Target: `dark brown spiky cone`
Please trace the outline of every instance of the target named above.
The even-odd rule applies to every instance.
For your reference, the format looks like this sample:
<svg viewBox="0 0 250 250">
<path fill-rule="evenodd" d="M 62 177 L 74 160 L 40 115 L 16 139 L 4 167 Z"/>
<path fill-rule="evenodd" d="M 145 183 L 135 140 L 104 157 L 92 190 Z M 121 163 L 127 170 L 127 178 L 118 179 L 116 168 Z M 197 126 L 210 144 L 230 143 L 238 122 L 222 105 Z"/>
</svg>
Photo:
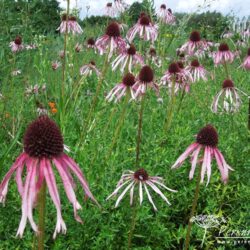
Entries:
<svg viewBox="0 0 250 250">
<path fill-rule="evenodd" d="M 192 31 L 189 38 L 191 40 L 189 41 L 195 42 L 199 42 L 201 39 L 199 31 Z"/>
<path fill-rule="evenodd" d="M 168 68 L 169 73 L 172 74 L 176 74 L 180 72 L 180 68 L 178 64 L 179 63 L 174 62 L 170 64 Z"/>
<path fill-rule="evenodd" d="M 22 40 L 21 36 L 16 36 L 15 40 L 14 41 L 16 45 L 21 45 L 22 44 Z"/>
<path fill-rule="evenodd" d="M 152 69 L 148 65 L 144 65 L 146 66 L 143 66 L 139 74 L 139 79 L 141 82 L 148 83 L 152 82 L 154 77 L 154 73 Z"/>
<path fill-rule="evenodd" d="M 228 51 L 229 51 L 229 47 L 227 43 L 221 43 L 219 46 L 219 51 L 223 52 Z"/>
<path fill-rule="evenodd" d="M 218 143 L 218 134 L 216 130 L 213 126 L 209 124 L 201 129 L 198 134 L 196 138 L 197 143 L 198 143 L 204 146 L 216 147 Z"/>
<path fill-rule="evenodd" d="M 140 18 L 139 23 L 144 26 L 148 26 L 149 25 L 151 20 L 150 19 L 147 15 L 144 15 Z"/>
<path fill-rule="evenodd" d="M 165 4 L 161 4 L 160 8 L 165 10 L 166 9 L 166 5 Z"/>
<path fill-rule="evenodd" d="M 107 26 L 106 31 L 106 35 L 108 35 L 110 37 L 119 37 L 120 35 L 120 28 L 118 23 L 116 22 L 112 22 Z"/>
<path fill-rule="evenodd" d="M 141 168 L 142 169 L 138 169 L 134 174 L 134 178 L 139 181 L 144 181 L 148 180 L 149 175 L 148 174 L 145 169 Z"/>
<path fill-rule="evenodd" d="M 248 50 L 247 55 L 250 56 L 250 48 L 248 48 Z"/>
<path fill-rule="evenodd" d="M 193 67 L 199 67 L 200 65 L 199 61 L 197 59 L 193 59 L 195 60 L 192 60 L 191 65 Z"/>
<path fill-rule="evenodd" d="M 222 88 L 234 88 L 234 84 L 232 80 L 228 79 L 227 79 L 223 81 Z"/>
<path fill-rule="evenodd" d="M 132 43 L 128 49 L 127 48 L 127 53 L 130 55 L 135 55 L 136 53 L 136 49 L 134 45 Z"/>
<path fill-rule="evenodd" d="M 95 41 L 94 38 L 89 38 L 87 41 L 87 45 L 94 46 L 95 45 Z"/>
<path fill-rule="evenodd" d="M 133 86 L 135 83 L 135 78 L 133 74 L 129 73 L 127 73 L 123 78 L 123 82 L 122 80 L 123 84 L 124 84 L 129 87 Z"/>
<path fill-rule="evenodd" d="M 43 115 L 38 118 L 29 125 L 25 133 L 24 138 L 24 151 L 31 157 L 42 159 L 43 157 L 47 158 L 51 158 L 56 157 L 63 153 L 63 138 L 59 128 L 56 123 L 47 116 Z"/>
</svg>

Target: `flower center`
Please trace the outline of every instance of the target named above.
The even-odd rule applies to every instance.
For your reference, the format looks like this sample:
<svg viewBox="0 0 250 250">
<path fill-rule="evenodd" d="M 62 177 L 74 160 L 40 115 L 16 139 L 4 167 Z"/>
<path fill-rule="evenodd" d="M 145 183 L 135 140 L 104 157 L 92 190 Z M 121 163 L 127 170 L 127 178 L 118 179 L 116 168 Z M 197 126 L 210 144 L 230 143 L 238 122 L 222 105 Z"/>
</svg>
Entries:
<svg viewBox="0 0 250 250">
<path fill-rule="evenodd" d="M 149 178 L 147 171 L 142 168 L 138 170 L 134 173 L 134 178 L 139 181 L 144 181 L 148 180 L 148 176 Z"/>
<path fill-rule="evenodd" d="M 120 35 L 120 29 L 118 23 L 114 22 L 113 22 L 111 23 L 110 23 L 106 29 L 106 35 L 110 36 L 111 37 L 119 37 Z"/>
<path fill-rule="evenodd" d="M 250 48 L 248 48 L 248 52 L 247 55 L 250 56 Z"/>
<path fill-rule="evenodd" d="M 200 65 L 198 60 L 196 59 L 195 59 L 191 62 L 191 66 L 194 67 L 199 67 Z"/>
<path fill-rule="evenodd" d="M 149 53 L 151 56 L 156 56 L 156 50 L 155 49 L 151 47 Z"/>
<path fill-rule="evenodd" d="M 112 8 L 112 3 L 107 3 L 107 5 L 106 6 L 110 8 L 111 6 Z"/>
<path fill-rule="evenodd" d="M 233 88 L 234 86 L 234 84 L 232 80 L 228 79 L 227 79 L 223 81 L 222 87 L 225 88 Z"/>
<path fill-rule="evenodd" d="M 63 14 L 61 18 L 62 21 L 66 21 L 67 19 L 67 14 Z"/>
<path fill-rule="evenodd" d="M 88 63 L 94 66 L 96 65 L 95 61 L 92 60 Z"/>
<path fill-rule="evenodd" d="M 172 11 L 170 7 L 168 10 L 172 15 Z"/>
<path fill-rule="evenodd" d="M 228 51 L 229 51 L 229 47 L 228 44 L 225 43 L 221 43 L 219 46 L 219 51 L 223 52 Z"/>
<path fill-rule="evenodd" d="M 206 126 L 200 130 L 198 134 L 196 139 L 197 143 L 198 143 L 205 146 L 216 147 L 218 143 L 218 135 L 216 130 L 212 125 L 208 125 Z"/>
<path fill-rule="evenodd" d="M 133 74 L 129 73 L 127 74 L 123 77 L 123 82 L 122 80 L 123 84 L 125 84 L 127 86 L 133 86 L 135 82 L 135 78 Z"/>
<path fill-rule="evenodd" d="M 87 44 L 93 46 L 95 45 L 95 40 L 93 38 L 90 38 L 87 40 Z"/>
<path fill-rule="evenodd" d="M 131 55 L 135 55 L 136 53 L 136 49 L 134 45 L 132 43 L 129 48 L 127 50 L 127 54 Z"/>
<path fill-rule="evenodd" d="M 148 16 L 144 15 L 140 18 L 140 24 L 144 26 L 148 26 L 150 23 L 150 18 Z"/>
<path fill-rule="evenodd" d="M 22 41 L 22 40 L 21 36 L 17 36 L 14 41 L 16 45 L 21 45 Z"/>
<path fill-rule="evenodd" d="M 154 75 L 153 71 L 149 66 L 145 65 L 146 66 L 143 66 L 139 74 L 139 80 L 146 83 L 149 83 L 153 81 Z"/>
<path fill-rule="evenodd" d="M 169 73 L 172 74 L 176 74 L 180 72 L 180 69 L 178 64 L 174 62 L 175 63 L 171 63 L 168 68 Z"/>
<path fill-rule="evenodd" d="M 166 9 L 166 5 L 164 4 L 163 3 L 160 7 L 160 8 L 165 10 Z"/>
<path fill-rule="evenodd" d="M 37 158 L 43 158 L 41 157 L 50 158 L 55 157 L 59 155 L 63 152 L 63 138 L 59 128 L 54 121 L 49 118 L 49 117 L 45 115 L 38 118 L 29 125 L 25 133 L 24 138 L 24 150 L 29 156 Z"/>
<path fill-rule="evenodd" d="M 72 21 L 76 21 L 76 17 L 74 16 L 72 16 L 68 18 L 70 19 L 68 20 Z"/>
<path fill-rule="evenodd" d="M 201 40 L 200 33 L 197 31 L 192 31 L 190 35 L 190 39 L 189 37 L 190 41 L 195 42 L 199 42 Z"/>
</svg>

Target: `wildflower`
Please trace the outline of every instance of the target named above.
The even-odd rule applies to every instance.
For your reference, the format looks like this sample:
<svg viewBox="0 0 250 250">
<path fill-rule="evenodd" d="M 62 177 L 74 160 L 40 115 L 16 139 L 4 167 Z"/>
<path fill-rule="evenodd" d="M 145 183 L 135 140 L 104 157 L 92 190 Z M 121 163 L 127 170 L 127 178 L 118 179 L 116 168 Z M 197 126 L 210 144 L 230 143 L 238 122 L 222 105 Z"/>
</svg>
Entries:
<svg viewBox="0 0 250 250">
<path fill-rule="evenodd" d="M 163 184 L 163 178 L 158 176 L 154 176 L 154 177 L 149 176 L 146 170 L 142 168 L 134 172 L 129 170 L 124 173 L 121 177 L 121 178 L 117 184 L 116 188 L 113 193 L 108 196 L 107 200 L 111 198 L 112 197 L 116 196 L 121 189 L 124 188 L 122 192 L 119 196 L 116 201 L 115 207 L 117 207 L 127 192 L 131 193 L 130 194 L 130 203 L 131 207 L 133 205 L 134 197 L 134 191 L 135 187 L 138 187 L 139 191 L 139 195 L 140 205 L 142 204 L 143 200 L 143 189 L 144 189 L 147 195 L 149 201 L 152 205 L 155 211 L 157 211 L 157 209 L 151 195 L 149 191 L 149 187 L 150 188 L 156 193 L 169 205 L 171 205 L 167 198 L 165 196 L 159 188 L 163 188 L 171 192 L 178 192 L 175 190 L 171 189 L 167 187 Z"/>
<path fill-rule="evenodd" d="M 119 50 L 120 52 L 124 51 L 126 47 L 126 43 L 122 38 L 120 35 L 120 28 L 117 22 L 111 22 L 108 26 L 106 30 L 106 34 L 101 37 L 96 41 L 96 45 L 100 53 L 101 54 L 102 54 L 107 51 L 108 51 L 108 59 L 110 60 L 114 52 L 114 51 Z"/>
<path fill-rule="evenodd" d="M 233 37 L 234 35 L 234 33 L 229 30 L 231 29 L 227 28 L 225 32 L 224 31 L 221 37 L 224 38 L 228 38 L 228 39 Z"/>
<path fill-rule="evenodd" d="M 188 156 L 191 155 L 191 164 L 192 166 L 189 175 L 190 180 L 193 178 L 196 167 L 198 161 L 202 161 L 201 172 L 201 184 L 204 181 L 205 173 L 207 173 L 207 186 L 209 182 L 211 175 L 211 161 L 214 157 L 216 159 L 219 170 L 221 174 L 222 181 L 225 183 L 228 181 L 228 174 L 229 170 L 233 170 L 226 162 L 222 154 L 217 147 L 218 141 L 218 135 L 216 129 L 211 125 L 207 125 L 201 129 L 196 137 L 196 142 L 191 144 L 181 156 L 180 156 L 172 167 L 174 169 L 180 167 Z M 203 155 L 202 156 L 201 160 L 198 160 L 199 154 Z"/>
<path fill-rule="evenodd" d="M 246 28 L 246 30 L 245 28 L 243 32 L 241 32 L 242 39 L 243 38 L 246 42 L 250 37 L 250 28 Z"/>
<path fill-rule="evenodd" d="M 114 4 L 117 11 L 117 12 L 122 13 L 124 12 L 127 6 L 126 5 L 122 0 L 114 0 Z"/>
<path fill-rule="evenodd" d="M 31 45 L 27 45 L 25 46 L 26 50 L 32 50 L 37 48 L 37 45 L 33 44 L 29 44 Z"/>
<path fill-rule="evenodd" d="M 57 61 L 53 61 L 51 65 L 53 70 L 57 70 L 61 65 L 61 63 Z"/>
<path fill-rule="evenodd" d="M 94 38 L 91 38 L 87 39 L 87 40 L 86 44 L 87 42 L 87 47 L 90 48 L 96 48 L 95 43 L 95 39 Z"/>
<path fill-rule="evenodd" d="M 83 65 L 80 69 L 80 75 L 84 75 L 88 76 L 92 75 L 93 70 L 94 71 L 98 77 L 99 76 L 101 75 L 101 72 L 98 70 L 94 61 L 90 61 L 89 64 L 85 65 Z"/>
<path fill-rule="evenodd" d="M 189 71 L 185 70 L 184 69 L 184 65 L 181 65 L 181 64 L 180 60 L 178 63 L 174 62 L 169 65 L 168 69 L 163 76 L 160 83 L 164 85 L 168 85 L 169 90 L 171 90 L 174 86 L 174 92 L 176 93 L 179 91 L 177 90 L 184 89 L 187 93 L 189 90 L 189 85 L 192 80 L 192 77 Z"/>
<path fill-rule="evenodd" d="M 63 59 L 65 57 L 65 53 L 64 50 L 60 50 L 62 51 L 58 51 L 60 52 L 58 53 L 60 58 Z"/>
<path fill-rule="evenodd" d="M 51 113 L 56 114 L 57 112 L 57 108 L 52 108 L 51 111 Z"/>
<path fill-rule="evenodd" d="M 175 24 L 176 18 L 172 13 L 172 11 L 169 7 L 169 9 L 167 9 L 165 4 L 162 4 L 160 7 L 160 9 L 158 15 L 159 19 L 163 22 L 167 24 Z"/>
<path fill-rule="evenodd" d="M 214 113 L 217 113 L 218 111 L 231 113 L 239 111 L 240 106 L 241 104 L 241 100 L 238 91 L 238 89 L 234 87 L 234 84 L 232 80 L 228 79 L 225 79 L 222 85 L 222 89 L 215 97 L 213 101 L 212 106 L 211 108 Z"/>
<path fill-rule="evenodd" d="M 10 41 L 9 47 L 10 47 L 12 52 L 15 53 L 24 49 L 24 47 L 22 43 L 22 37 L 20 36 L 16 36 L 15 40 L 11 42 Z"/>
<path fill-rule="evenodd" d="M 150 17 L 143 13 L 136 24 L 131 28 L 129 30 L 127 34 L 127 39 L 131 42 L 133 41 L 137 33 L 138 33 L 139 36 L 145 40 L 153 42 L 157 39 L 158 33 L 158 26 L 152 23 Z"/>
<path fill-rule="evenodd" d="M 60 199 L 53 168 L 56 168 L 59 173 L 63 183 L 66 194 L 74 210 L 74 216 L 77 221 L 82 222 L 76 211 L 82 208 L 76 198 L 74 190 L 75 183 L 72 174 L 74 174 L 78 179 L 87 197 L 88 197 L 98 204 L 90 190 L 87 182 L 79 166 L 67 155 L 63 151 L 63 138 L 59 128 L 48 116 L 45 115 L 41 116 L 30 124 L 27 129 L 24 136 L 24 152 L 20 154 L 4 178 L 0 186 L 0 202 L 4 203 L 7 194 L 9 181 L 13 173 L 16 171 L 16 181 L 19 193 L 22 199 L 22 216 L 17 233 L 18 236 L 22 237 L 28 219 L 33 230 L 38 234 L 38 228 L 33 218 L 33 208 L 36 204 L 37 196 L 43 183 L 46 182 L 49 193 L 57 211 L 57 221 L 55 231 L 53 237 L 55 238 L 57 233 L 66 233 L 66 226 L 61 213 L 61 206 Z M 24 170 L 25 165 L 26 167 L 26 178 L 23 183 Z"/>
<path fill-rule="evenodd" d="M 129 73 L 123 77 L 122 82 L 116 85 L 109 93 L 106 97 L 106 99 L 109 103 L 110 102 L 114 99 L 115 99 L 115 103 L 119 101 L 123 96 L 129 93 L 134 100 L 135 98 L 135 89 L 134 91 L 133 86 L 135 83 L 135 78 L 133 74 Z"/>
<path fill-rule="evenodd" d="M 132 43 L 126 50 L 119 55 L 118 56 L 112 63 L 112 70 L 115 71 L 120 64 L 120 68 L 121 72 L 124 72 L 124 70 L 127 66 L 130 73 L 131 71 L 132 73 L 132 66 L 135 64 L 139 64 L 143 65 L 144 63 L 143 57 L 137 53 L 135 46 Z"/>
<path fill-rule="evenodd" d="M 248 48 L 248 50 L 246 58 L 244 60 L 243 64 L 240 66 L 242 67 L 246 69 L 246 70 L 250 70 L 250 48 Z"/>
<path fill-rule="evenodd" d="M 234 59 L 234 55 L 229 49 L 228 45 L 225 43 L 221 43 L 219 46 L 218 51 L 213 54 L 213 57 L 215 65 L 227 63 L 226 62 L 232 63 Z"/>
<path fill-rule="evenodd" d="M 204 68 L 199 62 L 196 58 L 195 60 L 192 61 L 190 65 L 186 67 L 186 71 L 187 70 L 191 73 L 192 77 L 192 81 L 195 82 L 199 81 L 201 79 L 205 81 L 207 81 L 207 76 L 206 78 L 207 72 Z"/>
<path fill-rule="evenodd" d="M 147 65 L 146 65 L 141 68 L 141 69 L 134 85 L 133 84 L 133 89 L 136 91 L 134 97 L 136 98 L 140 95 L 142 95 L 146 93 L 147 88 L 153 88 L 156 93 L 156 94 L 159 98 L 159 88 L 157 84 L 155 83 L 154 78 L 154 73 L 152 69 Z"/>
<path fill-rule="evenodd" d="M 67 29 L 68 34 L 69 33 L 76 34 L 81 34 L 83 31 L 78 23 L 77 24 L 76 17 L 72 16 L 68 17 L 68 21 L 67 18 L 67 14 L 63 14 L 62 16 L 62 20 L 60 26 L 56 29 L 60 31 L 60 33 L 65 33 Z"/>
<path fill-rule="evenodd" d="M 75 45 L 75 52 L 79 53 L 82 49 L 82 45 L 78 43 Z"/>
<path fill-rule="evenodd" d="M 151 46 L 149 50 L 148 56 L 149 58 L 155 66 L 159 67 L 157 68 L 161 67 L 162 63 L 161 59 L 159 59 L 161 58 L 157 56 L 157 53 L 154 47 Z"/>
<path fill-rule="evenodd" d="M 190 56 L 194 54 L 195 50 L 201 49 L 204 50 L 206 46 L 206 42 L 201 40 L 201 37 L 199 32 L 197 31 L 192 31 L 189 38 L 189 41 L 184 44 L 180 49 L 181 51 L 185 52 Z"/>
</svg>

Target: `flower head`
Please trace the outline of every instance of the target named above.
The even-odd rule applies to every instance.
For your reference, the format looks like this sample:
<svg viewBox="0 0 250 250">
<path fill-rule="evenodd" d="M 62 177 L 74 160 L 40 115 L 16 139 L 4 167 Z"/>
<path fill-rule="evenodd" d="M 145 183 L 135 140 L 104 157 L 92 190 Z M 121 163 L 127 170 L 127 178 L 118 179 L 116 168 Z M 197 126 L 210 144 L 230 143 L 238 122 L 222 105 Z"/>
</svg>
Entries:
<svg viewBox="0 0 250 250">
<path fill-rule="evenodd" d="M 137 97 L 145 94 L 148 87 L 149 88 L 153 88 L 156 93 L 156 94 L 159 98 L 159 88 L 157 84 L 155 83 L 154 78 L 154 73 L 150 66 L 146 65 L 144 65 L 141 69 L 138 76 L 137 77 L 136 83 L 133 85 L 133 89 L 136 91 L 135 94 L 135 98 L 137 98 Z"/>
<path fill-rule="evenodd" d="M 242 63 L 241 67 L 247 69 L 245 70 L 250 70 L 250 48 L 248 48 L 247 55 L 244 60 L 243 65 Z"/>
<path fill-rule="evenodd" d="M 24 136 L 24 151 L 17 159 L 4 178 L 0 186 L 0 202 L 4 202 L 7 194 L 9 181 L 13 173 L 16 172 L 16 181 L 19 193 L 22 199 L 22 216 L 17 234 L 22 237 L 28 219 L 34 232 L 38 232 L 38 228 L 33 218 L 33 208 L 36 204 L 37 196 L 43 183 L 45 182 L 48 188 L 49 193 L 57 211 L 57 219 L 56 228 L 54 234 L 54 239 L 57 233 L 61 232 L 66 233 L 66 226 L 62 218 L 60 198 L 56 183 L 55 175 L 53 169 L 56 168 L 62 180 L 66 194 L 73 207 L 75 219 L 80 223 L 81 220 L 76 211 L 82 208 L 76 198 L 74 190 L 75 183 L 72 174 L 74 174 L 78 179 L 87 197 L 88 197 L 98 204 L 90 191 L 88 184 L 79 166 L 68 156 L 63 151 L 63 138 L 59 128 L 54 121 L 45 115 L 41 116 L 30 124 L 27 129 Z M 26 165 L 26 177 L 24 182 L 24 169 Z"/>
<path fill-rule="evenodd" d="M 219 46 L 218 51 L 214 53 L 213 57 L 215 65 L 222 64 L 223 64 L 227 62 L 232 63 L 234 59 L 234 54 L 231 52 L 227 43 L 221 43 Z"/>
<path fill-rule="evenodd" d="M 107 3 L 105 8 L 106 16 L 113 17 L 111 18 L 115 17 L 116 13 L 116 10 L 113 6 L 111 2 L 110 2 L 108 3 Z"/>
<path fill-rule="evenodd" d="M 61 65 L 62 64 L 58 61 L 53 61 L 51 65 L 51 66 L 53 70 L 57 70 Z"/>
<path fill-rule="evenodd" d="M 93 60 L 88 63 L 90 64 L 83 65 L 80 69 L 80 75 L 83 75 L 88 76 L 92 75 L 93 71 L 95 72 L 98 77 L 99 75 L 100 77 L 101 73 L 96 66 L 96 64 Z"/>
<path fill-rule="evenodd" d="M 96 44 L 100 54 L 103 54 L 104 52 L 108 52 L 108 59 L 110 59 L 115 51 L 119 50 L 120 52 L 124 51 L 126 47 L 126 43 L 123 39 L 120 34 L 120 28 L 118 23 L 116 22 L 112 22 L 107 26 L 105 35 L 97 39 Z"/>
<path fill-rule="evenodd" d="M 137 33 L 142 39 L 153 42 L 157 39 L 158 33 L 158 26 L 152 23 L 150 17 L 148 16 L 144 13 L 142 13 L 137 23 L 131 28 L 129 30 L 127 34 L 127 39 L 131 42 L 133 41 Z"/>
<path fill-rule="evenodd" d="M 65 33 L 67 30 L 67 33 L 78 34 L 82 34 L 83 32 L 82 28 L 80 26 L 77 21 L 77 20 L 75 16 L 71 16 L 67 17 L 67 14 L 63 14 L 62 16 L 62 20 L 60 26 L 56 29 L 60 31 L 60 33 Z"/>
<path fill-rule="evenodd" d="M 190 65 L 186 67 L 186 71 L 187 70 L 191 73 L 192 77 L 192 81 L 195 82 L 199 81 L 201 79 L 205 81 L 207 81 L 207 76 L 206 78 L 207 72 L 203 66 L 201 65 L 197 59 L 193 59 L 195 60 L 192 60 Z"/>
<path fill-rule="evenodd" d="M 132 171 L 128 171 L 123 174 L 117 185 L 115 190 L 114 191 L 111 195 L 109 195 L 107 199 L 109 199 L 112 197 L 116 196 L 121 189 L 124 188 L 122 192 L 117 199 L 115 206 L 116 208 L 127 192 L 130 192 L 130 205 L 132 205 L 134 200 L 134 191 L 137 186 L 139 190 L 139 194 L 140 204 L 141 205 L 143 201 L 143 188 L 146 193 L 149 201 L 152 205 L 155 211 L 157 211 L 157 209 L 151 195 L 149 191 L 149 187 L 150 188 L 156 193 L 169 205 L 171 205 L 167 198 L 165 196 L 159 188 L 163 188 L 169 191 L 174 192 L 178 192 L 175 190 L 171 189 L 167 187 L 163 184 L 163 178 L 162 178 L 158 176 L 153 177 L 149 176 L 149 175 L 145 169 L 141 168 L 134 172 Z"/>
<path fill-rule="evenodd" d="M 24 45 L 22 43 L 22 37 L 20 36 L 15 36 L 17 37 L 13 40 L 15 41 L 10 42 L 9 47 L 10 47 L 12 52 L 15 53 L 24 49 Z"/>
<path fill-rule="evenodd" d="M 109 102 L 113 100 L 114 98 L 116 104 L 124 95 L 130 94 L 133 99 L 135 99 L 135 90 L 133 89 L 133 85 L 134 85 L 136 80 L 134 75 L 130 73 L 128 73 L 123 77 L 122 82 L 116 85 L 109 93 L 106 98 Z"/>
<path fill-rule="evenodd" d="M 169 8 L 168 10 L 165 4 L 161 4 L 158 15 L 159 19 L 163 22 L 167 24 L 175 24 L 176 20 L 176 17 L 172 14 L 172 10 Z"/>
<path fill-rule="evenodd" d="M 225 184 L 228 180 L 228 174 L 229 170 L 233 170 L 226 162 L 222 154 L 217 147 L 218 141 L 218 134 L 215 128 L 211 125 L 207 125 L 200 130 L 196 137 L 196 142 L 191 144 L 181 156 L 180 156 L 172 167 L 172 168 L 176 168 L 180 167 L 188 156 L 191 156 L 191 164 L 192 166 L 189 175 L 190 181 L 193 177 L 198 162 L 202 162 L 201 169 L 201 184 L 204 180 L 205 174 L 207 174 L 207 186 L 209 182 L 211 175 L 211 162 L 213 158 L 215 158 L 221 175 L 222 180 Z M 200 155 L 201 159 L 198 159 Z"/>
<path fill-rule="evenodd" d="M 231 113 L 239 111 L 239 109 L 241 105 L 241 100 L 238 89 L 234 87 L 234 84 L 232 80 L 228 79 L 225 79 L 222 85 L 222 89 L 217 94 L 214 98 L 211 108 L 214 113 L 218 113 L 219 112 L 223 113 L 224 112 Z"/>
<path fill-rule="evenodd" d="M 132 72 L 132 66 L 136 64 L 138 64 L 143 65 L 144 63 L 143 57 L 137 53 L 135 46 L 132 43 L 125 51 L 121 52 L 118 56 L 112 63 L 112 70 L 114 71 L 120 66 L 121 73 L 122 71 L 123 73 L 126 67 L 127 67 L 129 72 Z"/>
</svg>

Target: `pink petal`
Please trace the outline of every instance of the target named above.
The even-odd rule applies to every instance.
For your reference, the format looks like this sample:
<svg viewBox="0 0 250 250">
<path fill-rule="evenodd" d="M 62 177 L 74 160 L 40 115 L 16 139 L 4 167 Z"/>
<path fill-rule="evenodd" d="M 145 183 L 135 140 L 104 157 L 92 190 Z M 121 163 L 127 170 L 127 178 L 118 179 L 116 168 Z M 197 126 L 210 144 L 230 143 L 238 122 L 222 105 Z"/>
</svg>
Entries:
<svg viewBox="0 0 250 250">
<path fill-rule="evenodd" d="M 190 181 L 193 177 L 196 167 L 199 154 L 200 151 L 202 146 L 199 146 L 193 153 L 192 165 L 189 175 L 189 176 Z"/>
</svg>

